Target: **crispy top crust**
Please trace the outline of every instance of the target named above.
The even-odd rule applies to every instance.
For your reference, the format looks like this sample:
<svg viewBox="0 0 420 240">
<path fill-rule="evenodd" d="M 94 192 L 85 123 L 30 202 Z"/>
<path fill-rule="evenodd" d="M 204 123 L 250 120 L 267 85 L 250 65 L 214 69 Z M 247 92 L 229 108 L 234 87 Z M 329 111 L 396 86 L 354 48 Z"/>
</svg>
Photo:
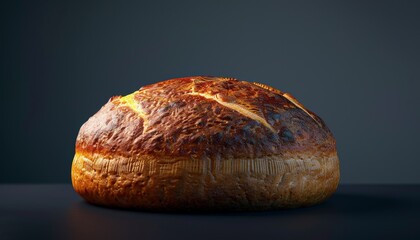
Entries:
<svg viewBox="0 0 420 240">
<path fill-rule="evenodd" d="M 158 156 L 220 159 L 241 158 L 259 158 L 263 156 L 308 153 L 315 155 L 327 155 L 336 151 L 334 137 L 323 121 L 307 109 L 289 94 L 259 83 L 251 83 L 231 78 L 197 76 L 173 79 L 146 86 L 129 95 L 113 97 L 93 116 L 81 127 L 76 143 L 76 152 L 83 154 L 97 153 L 107 156 L 119 155 L 129 157 L 146 154 Z"/>
</svg>

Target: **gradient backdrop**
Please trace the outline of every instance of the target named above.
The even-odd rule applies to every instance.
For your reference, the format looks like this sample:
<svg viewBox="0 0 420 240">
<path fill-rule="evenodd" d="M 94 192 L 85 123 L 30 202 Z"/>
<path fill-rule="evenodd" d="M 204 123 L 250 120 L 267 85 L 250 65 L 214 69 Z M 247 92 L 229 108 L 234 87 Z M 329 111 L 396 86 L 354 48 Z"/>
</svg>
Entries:
<svg viewBox="0 0 420 240">
<path fill-rule="evenodd" d="M 341 164 L 341 183 L 420 183 L 419 135 L 420 113 L 418 92 L 420 88 L 420 1 L 155 1 L 97 1 L 1 1 L 0 6 L 1 32 L 0 38 L 1 146 L 0 183 L 40 182 L 70 182 L 70 170 L 76 137 L 80 126 L 112 96 L 129 94 L 144 85 L 171 78 L 195 75 L 209 75 L 235 77 L 244 80 L 260 82 L 291 93 L 305 105 L 324 119 L 336 137 Z"/>
</svg>

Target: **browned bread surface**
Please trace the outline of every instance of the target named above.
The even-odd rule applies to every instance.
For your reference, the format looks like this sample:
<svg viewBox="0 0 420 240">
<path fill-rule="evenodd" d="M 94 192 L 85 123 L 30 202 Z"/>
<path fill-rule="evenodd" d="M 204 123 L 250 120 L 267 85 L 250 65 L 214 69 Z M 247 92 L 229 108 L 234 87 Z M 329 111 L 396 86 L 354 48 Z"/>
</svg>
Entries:
<svg viewBox="0 0 420 240">
<path fill-rule="evenodd" d="M 334 137 L 323 121 L 288 94 L 262 84 L 245 82 L 230 78 L 196 76 L 169 80 L 146 86 L 130 95 L 113 97 L 81 127 L 76 143 L 76 152 L 72 167 L 72 182 L 76 191 L 89 202 L 110 206 L 163 210 L 191 209 L 208 210 L 215 209 L 246 210 L 269 209 L 310 205 L 323 201 L 335 191 L 339 180 L 339 166 Z"/>
</svg>

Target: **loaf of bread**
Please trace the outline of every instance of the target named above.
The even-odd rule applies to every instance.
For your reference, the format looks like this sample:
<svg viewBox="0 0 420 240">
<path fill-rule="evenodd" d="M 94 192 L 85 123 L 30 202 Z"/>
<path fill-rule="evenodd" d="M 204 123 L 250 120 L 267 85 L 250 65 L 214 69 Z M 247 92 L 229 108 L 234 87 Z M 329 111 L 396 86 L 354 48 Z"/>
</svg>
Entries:
<svg viewBox="0 0 420 240">
<path fill-rule="evenodd" d="M 71 176 L 74 190 L 90 203 L 106 206 L 164 211 L 181 210 L 264 210 L 305 206 L 322 202 L 335 192 L 339 181 L 339 164 L 334 137 L 323 121 L 289 94 L 263 84 L 241 81 L 233 78 L 198 76 L 173 79 L 146 86 L 129 95 L 113 97 L 81 127 L 76 143 L 76 150 L 72 165 Z"/>
</svg>

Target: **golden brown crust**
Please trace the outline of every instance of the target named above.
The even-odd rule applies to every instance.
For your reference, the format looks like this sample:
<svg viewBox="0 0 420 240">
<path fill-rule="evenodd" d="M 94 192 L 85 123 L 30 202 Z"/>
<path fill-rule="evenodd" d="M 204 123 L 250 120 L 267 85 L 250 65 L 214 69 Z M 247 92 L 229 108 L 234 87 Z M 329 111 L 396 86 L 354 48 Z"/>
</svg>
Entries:
<svg viewBox="0 0 420 240">
<path fill-rule="evenodd" d="M 321 201 L 334 192 L 340 178 L 334 137 L 323 121 L 288 94 L 262 84 L 245 82 L 230 78 L 207 77 L 197 76 L 169 80 L 146 86 L 130 95 L 113 97 L 93 116 L 81 127 L 76 143 L 76 154 L 72 169 L 72 179 L 75 190 L 89 201 L 100 204 L 129 207 L 176 209 L 188 206 L 188 208 L 229 208 L 246 209 L 246 206 L 256 209 L 305 205 Z M 298 171 L 274 170 L 267 169 L 263 175 L 252 175 L 251 170 L 233 173 L 223 173 L 216 167 L 231 161 L 240 161 L 239 166 L 250 166 L 255 163 L 267 164 L 264 159 L 274 159 L 278 162 L 294 159 L 300 161 L 314 159 L 319 162 L 320 173 L 303 168 Z M 145 161 L 154 165 L 176 168 L 180 176 L 174 174 L 164 175 L 155 170 L 146 169 L 140 170 L 132 166 Z M 307 184 L 299 191 L 291 187 L 274 188 L 273 181 L 286 173 L 290 175 L 291 183 L 301 185 L 304 178 Z M 136 176 L 152 182 L 145 185 L 135 183 Z M 119 169 L 122 163 L 128 171 L 112 173 L 112 166 Z M 194 168 L 202 168 L 200 173 L 192 173 L 188 166 Z M 194 193 L 192 186 L 202 189 L 203 194 Z M 259 195 L 255 195 L 260 187 L 267 188 Z M 285 190 L 295 197 L 284 197 Z M 235 200 L 237 194 L 246 196 Z M 118 176 L 120 180 L 113 181 L 114 176 Z M 233 199 L 224 201 L 224 197 Z M 114 159 L 121 159 L 121 164 Z M 329 171 L 322 171 L 328 167 Z"/>
<path fill-rule="evenodd" d="M 174 156 L 189 156 L 219 158 L 261 157 L 268 155 L 280 155 L 286 151 L 309 151 L 321 148 L 325 151 L 335 151 L 335 141 L 325 124 L 319 125 L 311 116 L 281 95 L 250 83 L 231 79 L 217 78 L 192 77 L 166 81 L 144 87 L 134 94 L 134 100 L 143 113 L 142 116 L 125 104 L 121 97 L 114 97 L 97 113 L 82 126 L 77 139 L 76 150 L 83 152 L 99 152 L 129 156 L 136 154 L 158 154 Z M 256 120 L 223 104 L 231 104 L 259 117 L 262 121 Z M 261 122 L 267 123 L 268 128 Z"/>
</svg>

